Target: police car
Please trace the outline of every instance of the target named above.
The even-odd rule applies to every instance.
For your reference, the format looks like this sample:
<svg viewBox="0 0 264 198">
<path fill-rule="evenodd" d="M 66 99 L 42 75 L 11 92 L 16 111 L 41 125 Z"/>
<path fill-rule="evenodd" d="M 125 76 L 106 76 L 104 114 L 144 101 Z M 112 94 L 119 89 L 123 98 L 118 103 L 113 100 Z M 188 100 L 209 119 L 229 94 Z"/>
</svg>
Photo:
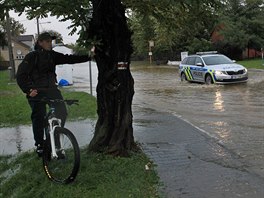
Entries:
<svg viewBox="0 0 264 198">
<path fill-rule="evenodd" d="M 185 58 L 181 63 L 179 67 L 180 69 L 180 76 L 182 81 L 187 81 L 200 82 L 208 84 L 214 84 L 212 83 L 223 84 L 238 83 L 247 82 L 248 78 L 248 73 L 246 68 L 241 65 L 237 64 L 224 55 L 218 53 L 214 51 L 212 52 L 199 52 L 195 55 L 191 55 Z"/>
</svg>

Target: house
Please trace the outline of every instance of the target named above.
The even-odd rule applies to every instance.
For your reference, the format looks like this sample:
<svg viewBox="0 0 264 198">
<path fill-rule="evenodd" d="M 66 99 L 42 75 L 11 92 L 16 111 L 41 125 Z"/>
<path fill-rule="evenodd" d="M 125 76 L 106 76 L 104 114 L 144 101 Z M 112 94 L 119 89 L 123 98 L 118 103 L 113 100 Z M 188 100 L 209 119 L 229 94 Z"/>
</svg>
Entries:
<svg viewBox="0 0 264 198">
<path fill-rule="evenodd" d="M 261 51 L 256 50 L 256 49 L 246 47 L 243 51 L 240 51 L 236 52 L 235 49 L 232 49 L 232 55 L 230 54 L 226 54 L 229 56 L 234 56 L 240 59 L 247 59 L 252 58 L 261 57 Z M 224 36 L 221 33 L 222 30 L 224 30 L 225 26 L 224 24 L 220 24 L 216 26 L 211 34 L 211 40 L 213 44 L 218 44 L 216 43 L 220 42 L 224 40 Z"/>
<path fill-rule="evenodd" d="M 21 42 L 31 47 L 33 47 L 34 46 L 35 40 L 33 35 L 21 35 L 16 38 L 16 39 Z"/>
<path fill-rule="evenodd" d="M 32 35 L 23 35 L 16 38 L 12 37 L 11 40 L 12 40 L 13 54 L 16 71 L 17 71 L 18 65 L 21 63 L 25 56 L 27 54 L 32 50 L 34 43 L 34 36 Z M 9 53 L 8 46 L 3 46 L 1 47 L 0 48 L 0 55 L 4 61 L 9 61 Z"/>
</svg>

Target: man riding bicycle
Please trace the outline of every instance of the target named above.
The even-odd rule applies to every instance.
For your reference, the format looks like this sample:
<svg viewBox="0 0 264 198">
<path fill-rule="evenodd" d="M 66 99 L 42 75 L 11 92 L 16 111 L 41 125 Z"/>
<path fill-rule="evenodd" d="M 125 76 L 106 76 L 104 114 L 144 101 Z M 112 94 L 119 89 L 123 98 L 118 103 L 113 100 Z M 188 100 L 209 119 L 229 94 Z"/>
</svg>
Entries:
<svg viewBox="0 0 264 198">
<path fill-rule="evenodd" d="M 43 141 L 45 121 L 46 109 L 46 104 L 36 101 L 44 97 L 52 99 L 63 99 L 60 91 L 57 87 L 57 83 L 55 69 L 55 65 L 66 64 L 72 64 L 86 62 L 92 59 L 88 56 L 65 55 L 52 50 L 52 40 L 56 39 L 56 36 L 51 36 L 48 32 L 44 32 L 39 35 L 37 41 L 35 45 L 35 51 L 31 52 L 25 56 L 23 62 L 19 65 L 16 78 L 17 78 L 17 82 L 22 91 L 25 93 L 32 111 L 31 118 L 34 137 L 35 142 L 35 146 L 37 147 L 36 151 L 40 157 L 43 151 Z M 63 128 L 67 116 L 67 112 L 66 107 L 64 103 L 56 103 L 55 106 L 56 112 L 56 116 L 62 121 L 61 125 Z"/>
</svg>

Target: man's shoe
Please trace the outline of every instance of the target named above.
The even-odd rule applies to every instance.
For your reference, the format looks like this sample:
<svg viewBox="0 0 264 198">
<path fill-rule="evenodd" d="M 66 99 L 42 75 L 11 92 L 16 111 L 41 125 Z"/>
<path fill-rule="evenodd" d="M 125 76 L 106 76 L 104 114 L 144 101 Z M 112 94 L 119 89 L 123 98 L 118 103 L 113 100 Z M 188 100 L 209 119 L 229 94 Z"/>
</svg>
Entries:
<svg viewBox="0 0 264 198">
<path fill-rule="evenodd" d="M 36 153 L 37 153 L 39 157 L 42 157 L 43 153 L 43 147 L 39 144 L 38 144 L 36 149 Z"/>
</svg>

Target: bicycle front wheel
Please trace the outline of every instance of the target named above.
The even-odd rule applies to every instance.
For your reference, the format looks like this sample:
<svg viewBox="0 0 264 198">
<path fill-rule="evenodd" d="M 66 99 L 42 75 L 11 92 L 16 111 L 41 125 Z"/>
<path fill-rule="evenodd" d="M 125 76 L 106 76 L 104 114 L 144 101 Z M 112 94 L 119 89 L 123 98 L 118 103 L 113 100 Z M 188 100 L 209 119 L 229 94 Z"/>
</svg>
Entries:
<svg viewBox="0 0 264 198">
<path fill-rule="evenodd" d="M 50 180 L 59 183 L 67 184 L 74 181 L 78 173 L 80 164 L 80 152 L 78 144 L 76 139 L 72 133 L 68 129 L 57 127 L 55 130 L 54 135 L 56 152 L 57 156 L 52 156 L 51 146 L 49 134 L 45 141 L 44 145 L 43 158 L 43 164 L 45 172 Z"/>
</svg>

